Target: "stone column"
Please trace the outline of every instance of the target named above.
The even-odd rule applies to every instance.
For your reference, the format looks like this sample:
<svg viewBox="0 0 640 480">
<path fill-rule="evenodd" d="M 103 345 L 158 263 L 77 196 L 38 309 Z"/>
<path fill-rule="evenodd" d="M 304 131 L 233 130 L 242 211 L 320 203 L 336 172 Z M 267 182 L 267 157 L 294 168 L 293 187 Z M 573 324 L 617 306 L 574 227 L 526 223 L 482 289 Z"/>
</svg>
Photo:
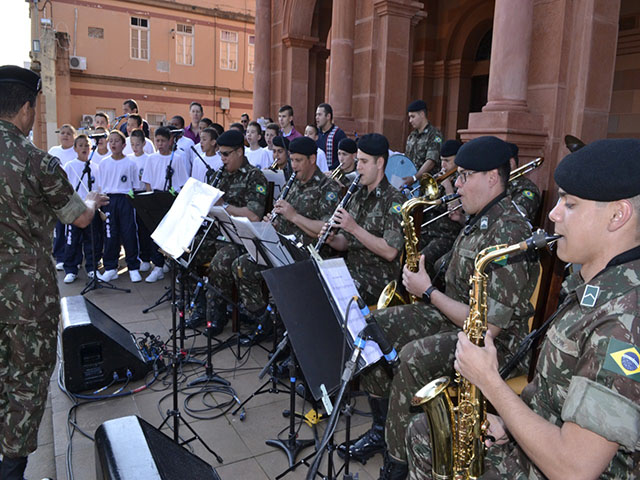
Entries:
<svg viewBox="0 0 640 480">
<path fill-rule="evenodd" d="M 496 0 L 494 15 L 491 58 L 487 103 L 482 111 L 528 111 L 527 94 L 529 65 L 533 24 L 533 0 Z"/>
<path fill-rule="evenodd" d="M 256 0 L 255 34 L 255 40 L 254 55 L 255 62 L 253 94 L 253 115 L 255 118 L 264 117 L 270 117 L 271 65 L 271 0 Z"/>
<path fill-rule="evenodd" d="M 282 104 L 288 103 L 294 108 L 294 120 L 296 128 L 300 131 L 299 126 L 303 130 L 306 123 L 313 115 L 309 116 L 308 108 L 309 94 L 309 72 L 310 50 L 318 41 L 318 37 L 286 35 L 282 38 L 283 48 L 283 88 L 284 94 L 282 98 Z"/>
<path fill-rule="evenodd" d="M 356 8 L 355 0 L 333 0 L 331 32 L 329 86 L 329 102 L 332 106 L 336 123 L 341 123 L 341 120 L 353 120 L 352 109 L 352 98 L 354 45 L 355 15 Z"/>
</svg>

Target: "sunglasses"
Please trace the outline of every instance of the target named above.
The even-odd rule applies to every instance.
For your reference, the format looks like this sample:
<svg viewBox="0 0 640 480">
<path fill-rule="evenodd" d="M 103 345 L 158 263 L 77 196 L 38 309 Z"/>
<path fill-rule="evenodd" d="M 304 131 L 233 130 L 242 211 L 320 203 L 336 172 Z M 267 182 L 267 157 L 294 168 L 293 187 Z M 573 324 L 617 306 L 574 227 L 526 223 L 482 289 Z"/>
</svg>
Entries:
<svg viewBox="0 0 640 480">
<path fill-rule="evenodd" d="M 232 153 L 238 150 L 238 148 L 236 148 L 230 151 L 219 151 L 219 153 L 221 156 L 226 158 L 227 157 Z"/>
</svg>

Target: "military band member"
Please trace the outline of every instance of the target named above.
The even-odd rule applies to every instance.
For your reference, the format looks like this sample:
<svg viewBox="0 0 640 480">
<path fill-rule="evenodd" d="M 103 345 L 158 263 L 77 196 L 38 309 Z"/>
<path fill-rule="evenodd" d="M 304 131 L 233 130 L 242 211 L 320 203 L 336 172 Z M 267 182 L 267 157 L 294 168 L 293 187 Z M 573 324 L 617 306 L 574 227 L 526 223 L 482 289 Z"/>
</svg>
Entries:
<svg viewBox="0 0 640 480">
<path fill-rule="evenodd" d="M 273 151 L 273 158 L 275 162 L 277 160 L 276 169 L 283 170 L 285 181 L 289 178 L 293 171 L 291 164 L 289 149 L 289 139 L 281 136 L 277 136 L 272 139 Z"/>
<path fill-rule="evenodd" d="M 410 417 L 409 402 L 416 391 L 433 378 L 453 373 L 453 358 L 457 336 L 469 312 L 469 279 L 474 269 L 475 256 L 484 248 L 503 243 L 512 244 L 527 238 L 531 232 L 526 220 L 516 211 L 506 193 L 510 169 L 509 165 L 510 151 L 506 143 L 495 137 L 479 137 L 462 146 L 455 159 L 459 174 L 455 184 L 464 209 L 471 216 L 455 242 L 445 277 L 445 291 L 439 291 L 433 286 L 424 266 L 424 256 L 420 262 L 419 272 L 412 273 L 404 267 L 403 282 L 408 291 L 423 300 L 413 304 L 376 311 L 376 320 L 400 353 L 400 367 L 393 377 L 382 367 L 375 368 L 361 377 L 361 388 L 371 393 L 374 427 L 351 446 L 351 451 L 357 459 L 365 459 L 384 448 L 385 431 L 387 450 L 381 478 L 404 478 L 408 469 L 403 437 Z M 488 327 L 497 338 L 501 359 L 508 359 L 528 331 L 528 319 L 534 313 L 530 300 L 537 283 L 539 268 L 538 261 L 523 254 L 516 254 L 495 261 L 486 271 L 488 275 L 487 292 Z M 385 419 L 386 402 L 390 411 Z"/>
<path fill-rule="evenodd" d="M 508 192 L 517 209 L 525 215 L 531 223 L 533 223 L 541 204 L 541 197 L 539 189 L 534 182 L 525 176 L 522 176 L 510 182 Z M 511 169 L 514 170 L 518 167 L 519 161 L 518 153 L 519 149 L 517 145 L 513 143 L 508 143 L 512 153 L 511 161 Z"/>
<path fill-rule="evenodd" d="M 496 441 L 489 441 L 483 478 L 502 479 L 585 478 L 627 479 L 640 477 L 640 367 L 640 336 L 638 311 L 640 258 L 640 182 L 640 141 L 636 139 L 599 140 L 565 157 L 557 167 L 554 177 L 559 189 L 559 201 L 548 216 L 555 224 L 555 233 L 563 235 L 556 245 L 559 259 L 583 265 L 581 270 L 568 278 L 563 285 L 565 296 L 543 342 L 534 378 L 518 398 L 499 376 L 494 336 L 488 332 L 484 349 L 471 344 L 463 333 L 459 333 L 454 368 L 480 390 L 501 416 L 489 415 L 489 433 Z M 427 427 L 420 416 L 412 424 L 407 435 L 411 479 L 431 478 L 431 463 Z"/>
<path fill-rule="evenodd" d="M 341 174 L 338 178 L 338 180 L 345 189 L 350 186 L 357 173 L 356 167 L 357 145 L 355 141 L 349 138 L 343 138 L 338 145 L 337 155 L 341 166 L 340 168 Z M 326 174 L 331 175 L 332 171 L 330 171 Z"/>
<path fill-rule="evenodd" d="M 403 199 L 401 193 L 390 184 L 385 175 L 389 146 L 387 139 L 382 134 L 373 133 L 362 136 L 359 142 L 357 154 L 357 172 L 362 175 L 359 183 L 360 187 L 353 196 L 347 208 L 341 208 L 336 211 L 334 217 L 334 225 L 341 230 L 338 234 L 330 234 L 326 243 L 337 251 L 346 252 L 345 262 L 361 296 L 367 304 L 375 304 L 381 292 L 389 282 L 398 278 L 400 271 L 400 253 L 404 246 L 400 211 Z M 329 225 L 324 225 L 322 234 Z"/>
<path fill-rule="evenodd" d="M 36 450 L 38 429 L 46 404 L 50 377 L 56 363 L 56 343 L 60 310 L 55 270 L 50 254 L 50 233 L 56 220 L 82 228 L 90 225 L 96 209 L 108 202 L 106 195 L 89 192 L 84 202 L 68 182 L 58 159 L 34 147 L 28 138 L 36 113 L 36 101 L 40 88 L 40 77 L 32 71 L 15 66 L 1 66 L 0 72 L 0 203 L 2 207 L 0 237 L 0 451 L 2 458 L 0 477 L 4 480 L 22 480 L 27 463 L 27 456 Z"/>
<path fill-rule="evenodd" d="M 264 220 L 268 222 L 272 214 L 277 213 L 278 217 L 274 223 L 275 230 L 284 235 L 290 235 L 305 245 L 315 242 L 319 232 L 338 205 L 340 188 L 337 183 L 322 174 L 316 164 L 316 143 L 308 137 L 298 137 L 290 141 L 289 149 L 293 170 L 298 174 L 285 200 L 279 199 L 275 204 L 272 213 Z M 253 262 L 248 254 L 244 254 L 234 264 L 232 270 L 238 289 L 239 297 L 250 316 L 259 317 L 264 313 L 267 304 L 262 294 L 262 277 L 259 273 L 265 268 Z"/>
<path fill-rule="evenodd" d="M 429 122 L 427 115 L 427 104 L 422 100 L 416 100 L 409 105 L 407 110 L 409 122 L 413 130 L 407 139 L 405 150 L 405 155 L 411 159 L 418 171 L 413 177 L 405 177 L 403 180 L 406 185 L 410 185 L 416 182 L 424 173 L 434 174 L 440 170 L 440 149 L 443 137 L 440 131 Z"/>
</svg>

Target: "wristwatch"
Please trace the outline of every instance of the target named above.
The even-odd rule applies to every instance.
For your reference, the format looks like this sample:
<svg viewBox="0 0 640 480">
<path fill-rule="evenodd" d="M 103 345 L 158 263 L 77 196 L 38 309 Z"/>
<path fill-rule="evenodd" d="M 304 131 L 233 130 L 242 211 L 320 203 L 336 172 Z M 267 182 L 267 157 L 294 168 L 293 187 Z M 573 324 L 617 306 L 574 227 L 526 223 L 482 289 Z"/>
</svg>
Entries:
<svg viewBox="0 0 640 480">
<path fill-rule="evenodd" d="M 427 304 L 431 304 L 431 296 L 433 292 L 437 288 L 433 285 L 432 285 L 427 288 L 427 289 L 423 294 L 422 296 L 422 300 Z"/>
</svg>

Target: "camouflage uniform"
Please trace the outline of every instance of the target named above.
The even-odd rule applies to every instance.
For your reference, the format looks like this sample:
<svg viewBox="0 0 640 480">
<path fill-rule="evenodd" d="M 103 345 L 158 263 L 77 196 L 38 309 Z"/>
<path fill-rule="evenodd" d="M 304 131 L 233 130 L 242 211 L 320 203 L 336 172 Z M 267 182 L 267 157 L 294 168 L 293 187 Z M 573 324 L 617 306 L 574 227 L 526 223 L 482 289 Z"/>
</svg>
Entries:
<svg viewBox="0 0 640 480">
<path fill-rule="evenodd" d="M 528 219 L 532 224 L 536 219 L 536 215 L 541 204 L 541 195 L 539 190 L 535 183 L 526 177 L 522 176 L 509 183 L 508 193 L 519 209 L 521 209 Z"/>
<path fill-rule="evenodd" d="M 424 246 L 420 253 L 425 256 L 425 265 L 430 276 L 433 278 L 436 274 L 435 263 L 439 259 L 450 251 L 463 225 L 450 219 L 448 216 L 444 216 L 423 229 L 422 234 L 422 241 Z M 425 216 L 423 223 L 445 212 L 447 208 L 445 204 L 430 211 L 431 215 Z"/>
<path fill-rule="evenodd" d="M 388 245 L 398 250 L 398 255 L 390 262 L 375 254 L 368 249 L 352 235 L 346 232 L 341 232 L 347 240 L 348 247 L 345 261 L 351 275 L 356 283 L 359 292 L 365 302 L 370 305 L 376 303 L 381 292 L 388 283 L 399 278 L 401 263 L 401 252 L 404 246 L 404 240 L 401 227 L 402 218 L 400 212 L 403 198 L 399 191 L 389 184 L 384 176 L 379 184 L 370 194 L 366 186 L 361 186 L 352 198 L 347 210 L 353 217 L 357 224 L 371 234 L 384 239 Z"/>
<path fill-rule="evenodd" d="M 336 208 L 339 202 L 340 187 L 336 182 L 325 175 L 317 168 L 310 180 L 303 184 L 296 179 L 293 184 L 286 199 L 296 211 L 310 219 L 327 221 Z M 237 286 L 240 299 L 245 306 L 252 312 L 263 310 L 266 306 L 262 293 L 262 277 L 260 273 L 266 268 L 253 262 L 249 254 L 244 254 L 233 263 L 232 272 Z M 306 246 L 316 241 L 317 238 L 308 236 L 297 226 L 280 215 L 274 225 L 277 231 L 284 235 L 292 235 Z"/>
<path fill-rule="evenodd" d="M 407 139 L 405 150 L 405 155 L 412 160 L 418 171 L 427 160 L 432 160 L 436 165 L 426 173 L 435 174 L 441 169 L 440 156 L 440 151 L 443 135 L 437 128 L 430 124 L 428 124 L 423 131 L 413 130 Z"/>
<path fill-rule="evenodd" d="M 534 378 L 522 393 L 521 398 L 534 412 L 560 428 L 564 422 L 572 422 L 620 445 L 615 455 L 600 478 L 624 480 L 640 478 L 640 405 L 640 369 L 637 362 L 640 357 L 640 332 L 638 328 L 638 300 L 640 296 L 640 248 L 636 247 L 611 262 L 608 267 L 586 285 L 577 273 L 568 278 L 563 287 L 568 294 L 560 307 L 558 316 L 550 328 L 543 343 Z M 516 443 L 511 442 L 504 445 L 495 445 L 488 449 L 483 478 L 512 479 L 541 479 L 546 478 Z M 428 431 L 424 414 L 413 419 L 406 438 L 406 444 L 411 466 L 410 478 L 421 479 L 431 477 L 431 467 Z"/>
<path fill-rule="evenodd" d="M 86 205 L 68 182 L 58 160 L 33 146 L 17 127 L 0 119 L 0 252 L 0 451 L 7 457 L 25 457 L 36 449 L 38 427 L 44 410 L 51 373 L 55 365 L 55 354 L 57 327 L 60 311 L 56 274 L 50 254 L 50 234 L 57 219 L 64 223 L 71 223 L 86 210 Z"/>
<path fill-rule="evenodd" d="M 233 172 L 223 171 L 218 188 L 225 193 L 223 201 L 235 207 L 246 207 L 261 219 L 265 213 L 267 186 L 266 178 L 260 169 L 250 165 L 246 157 L 241 167 Z M 210 282 L 218 288 L 229 300 L 232 296 L 233 280 L 230 271 L 233 262 L 243 251 L 242 247 L 235 244 L 216 240 L 212 249 L 216 252 L 210 262 L 209 273 Z M 207 253 L 212 253 L 210 248 Z"/>
<path fill-rule="evenodd" d="M 384 368 L 376 368 L 360 379 L 364 389 L 377 395 L 390 397 L 385 433 L 389 453 L 397 459 L 406 460 L 404 444 L 405 431 L 411 416 L 409 409 L 410 401 L 414 393 L 431 380 L 442 375 L 452 375 L 455 349 L 459 328 L 433 306 L 420 302 L 411 305 L 390 308 L 376 313 L 376 319 L 386 334 L 400 353 L 401 365 L 392 380 Z M 524 254 L 517 254 L 497 261 L 488 268 L 487 301 L 488 316 L 490 323 L 503 329 L 495 341 L 501 363 L 509 359 L 528 331 L 528 319 L 534 313 L 530 300 L 538 281 L 539 265 L 536 259 Z M 446 295 L 454 300 L 465 304 L 469 304 L 469 279 L 473 272 L 475 256 L 484 248 L 498 244 L 514 244 L 530 236 L 530 230 L 526 222 L 513 206 L 506 195 L 498 198 L 472 219 L 471 223 L 460 233 L 454 245 L 450 262 L 446 272 Z M 521 365 L 514 375 L 524 372 L 527 365 Z"/>
</svg>

